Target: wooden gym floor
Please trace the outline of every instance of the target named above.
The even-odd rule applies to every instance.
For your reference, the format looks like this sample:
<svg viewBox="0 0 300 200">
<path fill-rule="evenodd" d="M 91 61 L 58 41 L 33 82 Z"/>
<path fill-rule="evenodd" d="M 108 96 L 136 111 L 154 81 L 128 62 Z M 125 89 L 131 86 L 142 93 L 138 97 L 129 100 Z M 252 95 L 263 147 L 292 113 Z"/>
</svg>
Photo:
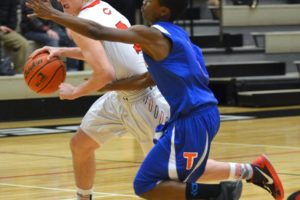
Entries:
<svg viewBox="0 0 300 200">
<path fill-rule="evenodd" d="M 74 129 L 80 122 L 80 118 L 58 119 L 35 121 L 0 123 L 0 161 L 0 198 L 7 200 L 71 200 L 75 200 L 75 195 L 71 157 L 68 145 Z M 220 107 L 222 118 L 221 128 L 212 146 L 211 153 L 211 158 L 223 161 L 236 162 L 250 162 L 261 153 L 266 153 L 277 170 L 285 188 L 286 197 L 292 192 L 300 189 L 300 106 L 293 106 L 289 107 L 265 108 L 248 108 Z M 97 151 L 97 174 L 95 182 L 95 194 L 94 199 L 122 200 L 140 199 L 134 195 L 132 188 L 132 181 L 143 157 L 140 148 L 130 135 L 109 141 L 102 149 Z M 241 200 L 272 200 L 271 196 L 265 191 L 253 185 L 245 183 Z M 28 131 L 31 136 L 15 136 Z"/>
</svg>

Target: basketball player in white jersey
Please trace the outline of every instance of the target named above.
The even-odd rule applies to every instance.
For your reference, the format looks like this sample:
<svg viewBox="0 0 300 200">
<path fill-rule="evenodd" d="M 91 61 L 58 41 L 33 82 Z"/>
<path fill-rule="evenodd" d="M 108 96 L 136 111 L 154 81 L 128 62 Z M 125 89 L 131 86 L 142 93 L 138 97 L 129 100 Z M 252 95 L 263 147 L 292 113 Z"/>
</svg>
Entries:
<svg viewBox="0 0 300 200">
<path fill-rule="evenodd" d="M 95 158 L 94 151 L 100 147 L 108 140 L 115 136 L 119 136 L 129 132 L 134 136 L 139 143 L 145 155 L 146 155 L 153 145 L 153 133 L 157 125 L 164 122 L 169 115 L 169 106 L 156 87 L 149 87 L 145 89 L 129 91 L 107 92 L 94 103 L 84 117 L 77 132 L 70 141 L 70 145 L 72 153 L 75 178 L 77 189 L 77 199 L 91 199 L 91 196 L 95 174 Z M 61 83 L 59 91 L 59 95 L 61 99 L 72 100 L 96 91 L 109 83 L 145 73 L 147 70 L 141 51 L 138 45 L 92 40 L 72 31 L 72 36 L 78 47 L 74 48 L 52 47 L 44 47 L 35 51 L 33 56 L 39 53 L 49 51 L 49 59 L 55 56 L 74 58 L 84 60 L 91 66 L 93 72 L 90 78 L 76 87 L 68 83 Z M 130 26 L 129 21 L 117 11 L 107 3 L 99 0 L 60 0 L 65 12 L 73 15 L 92 20 L 106 26 L 124 29 Z"/>
<path fill-rule="evenodd" d="M 119 92 L 108 92 L 94 103 L 83 119 L 79 129 L 75 135 L 71 140 L 70 144 L 72 152 L 74 172 L 77 189 L 77 199 L 80 200 L 92 199 L 93 182 L 95 175 L 95 158 L 94 151 L 100 147 L 108 140 L 115 136 L 119 136 L 129 132 L 135 137 L 140 144 L 145 156 L 153 146 L 153 133 L 157 125 L 161 124 L 167 120 L 169 116 L 169 106 L 156 87 L 150 88 L 154 84 L 147 70 L 138 45 L 131 45 L 113 42 L 92 40 L 72 31 L 72 37 L 79 48 L 51 47 L 44 47 L 35 51 L 32 56 L 45 51 L 49 52 L 49 59 L 56 56 L 63 57 L 70 57 L 85 60 L 92 68 L 93 72 L 90 79 L 76 87 L 64 82 L 60 86 L 59 95 L 61 99 L 66 99 L 71 100 L 89 94 L 101 88 L 105 91 L 113 89 Z M 83 18 L 92 20 L 100 24 L 110 27 L 125 29 L 130 26 L 128 20 L 117 11 L 104 1 L 96 0 L 60 0 L 65 12 Z M 227 176 L 223 177 L 215 171 L 218 161 L 208 160 L 206 171 L 207 176 L 203 177 L 202 181 L 220 180 L 220 178 L 226 180 Z M 236 193 L 235 196 L 240 196 L 241 190 L 241 183 L 228 182 L 224 182 L 224 187 L 227 192 L 221 195 L 226 195 L 228 191 Z M 147 89 L 141 89 L 145 87 L 149 85 Z M 121 90 L 126 88 L 126 92 Z"/>
</svg>

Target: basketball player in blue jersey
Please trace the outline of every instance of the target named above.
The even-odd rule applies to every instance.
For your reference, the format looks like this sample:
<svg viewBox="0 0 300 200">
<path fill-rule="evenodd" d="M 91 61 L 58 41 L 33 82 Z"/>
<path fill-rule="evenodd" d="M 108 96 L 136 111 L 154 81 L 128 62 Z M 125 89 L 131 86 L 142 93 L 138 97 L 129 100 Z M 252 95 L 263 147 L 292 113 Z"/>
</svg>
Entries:
<svg viewBox="0 0 300 200">
<path fill-rule="evenodd" d="M 143 17 L 151 24 L 151 28 L 141 25 L 133 26 L 126 30 L 118 30 L 105 27 L 91 21 L 77 18 L 60 12 L 52 8 L 49 2 L 43 2 L 39 0 L 28 0 L 28 6 L 33 9 L 37 16 L 46 19 L 52 20 L 90 38 L 127 43 L 139 43 L 144 53 L 144 58 L 148 66 L 148 70 L 157 86 L 169 104 L 171 111 L 170 121 L 157 127 L 158 136 L 155 145 L 144 160 L 134 180 L 134 189 L 136 194 L 145 199 L 165 200 L 198 199 L 238 199 L 239 195 L 232 193 L 228 195 L 222 184 L 202 184 L 196 183 L 200 178 L 221 179 L 227 178 L 244 179 L 265 189 L 277 200 L 283 199 L 284 194 L 281 182 L 274 168 L 264 155 L 259 156 L 252 164 L 228 163 L 213 161 L 207 162 L 211 143 L 220 126 L 220 116 L 217 107 L 217 101 L 208 87 L 209 78 L 206 70 L 204 60 L 200 48 L 191 43 L 188 35 L 184 30 L 172 23 L 184 10 L 187 5 L 187 0 L 145 0 L 142 7 Z M 206 167 L 209 163 L 211 168 Z"/>
</svg>

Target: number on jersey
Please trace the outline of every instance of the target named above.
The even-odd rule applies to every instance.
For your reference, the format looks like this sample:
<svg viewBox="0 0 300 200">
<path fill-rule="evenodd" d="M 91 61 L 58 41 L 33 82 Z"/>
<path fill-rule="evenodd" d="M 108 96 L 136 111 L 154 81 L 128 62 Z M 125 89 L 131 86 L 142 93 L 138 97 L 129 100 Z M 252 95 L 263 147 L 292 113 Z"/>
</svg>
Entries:
<svg viewBox="0 0 300 200">
<path fill-rule="evenodd" d="M 122 30 L 127 29 L 128 29 L 128 26 L 122 22 L 120 20 L 116 25 L 117 28 L 120 29 L 124 29 Z M 137 53 L 138 55 L 142 50 L 139 44 L 134 44 L 133 47 Z"/>
</svg>

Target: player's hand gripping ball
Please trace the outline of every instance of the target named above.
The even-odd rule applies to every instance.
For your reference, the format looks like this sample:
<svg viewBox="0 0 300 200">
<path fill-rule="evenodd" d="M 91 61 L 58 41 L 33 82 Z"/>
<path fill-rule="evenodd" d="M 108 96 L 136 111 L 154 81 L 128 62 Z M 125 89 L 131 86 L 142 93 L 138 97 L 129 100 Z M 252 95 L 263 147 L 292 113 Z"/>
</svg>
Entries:
<svg viewBox="0 0 300 200">
<path fill-rule="evenodd" d="M 51 60 L 47 61 L 48 53 L 44 52 L 44 53 L 39 54 L 32 58 L 28 58 L 23 70 L 24 76 L 25 81 L 30 89 L 35 92 L 39 94 L 49 94 L 53 93 L 57 91 L 60 84 L 65 81 L 66 75 L 66 68 L 65 64 L 62 60 L 57 57 Z"/>
</svg>

